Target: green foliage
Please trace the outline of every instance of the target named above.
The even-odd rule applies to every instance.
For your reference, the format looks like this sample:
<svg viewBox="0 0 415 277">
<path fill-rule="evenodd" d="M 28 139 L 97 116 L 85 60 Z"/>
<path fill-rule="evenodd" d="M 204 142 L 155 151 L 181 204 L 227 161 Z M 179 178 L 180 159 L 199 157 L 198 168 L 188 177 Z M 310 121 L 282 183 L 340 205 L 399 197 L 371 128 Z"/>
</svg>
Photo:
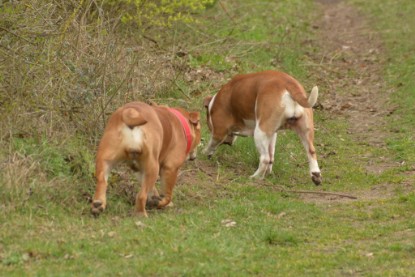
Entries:
<svg viewBox="0 0 415 277">
<path fill-rule="evenodd" d="M 133 22 L 138 26 L 151 26 L 170 27 L 173 23 L 180 22 L 190 23 L 195 21 L 194 14 L 203 11 L 207 6 L 211 6 L 216 0 L 160 0 L 156 1 L 136 0 L 112 0 L 103 2 L 116 9 L 121 10 L 122 22 L 127 23 Z"/>
<path fill-rule="evenodd" d="M 396 154 L 396 159 L 401 162 L 411 165 L 415 164 L 415 139 L 413 129 L 413 119 L 415 103 L 415 55 L 413 55 L 413 49 L 415 49 L 415 40 L 410 38 L 415 37 L 415 16 L 415 6 L 413 0 L 387 1 L 381 1 L 373 0 L 369 1 L 353 0 L 353 2 L 370 15 L 373 26 L 381 35 L 386 46 L 387 63 L 384 71 L 384 75 L 390 86 L 390 90 L 395 91 L 391 95 L 392 100 L 397 108 L 390 117 L 390 122 L 391 128 L 394 132 L 388 141 L 388 145 L 393 149 Z M 382 20 L 385 18 L 389 20 Z"/>
<path fill-rule="evenodd" d="M 195 68 L 202 67 L 208 67 L 214 69 L 215 71 L 222 72 L 231 69 L 232 65 L 232 64 L 226 61 L 224 56 L 219 54 L 204 54 L 194 57 L 192 56 L 194 55 L 189 55 L 189 64 L 190 66 Z"/>
<path fill-rule="evenodd" d="M 276 231 L 271 231 L 266 235 L 265 240 L 268 244 L 278 246 L 288 246 L 292 245 L 294 246 L 298 244 L 298 239 L 293 236 L 293 235 L 289 233 L 283 232 L 280 230 L 274 230 Z"/>
<path fill-rule="evenodd" d="M 39 161 L 42 168 L 50 178 L 61 177 L 65 176 L 68 177 L 72 176 L 83 177 L 93 176 L 93 161 L 94 159 L 90 150 L 81 144 L 80 145 L 79 140 L 72 139 L 70 142 L 56 143 L 52 142 L 44 138 L 39 141 L 36 139 L 30 138 L 26 139 L 22 138 L 15 138 L 13 141 L 13 150 L 23 156 Z"/>
</svg>

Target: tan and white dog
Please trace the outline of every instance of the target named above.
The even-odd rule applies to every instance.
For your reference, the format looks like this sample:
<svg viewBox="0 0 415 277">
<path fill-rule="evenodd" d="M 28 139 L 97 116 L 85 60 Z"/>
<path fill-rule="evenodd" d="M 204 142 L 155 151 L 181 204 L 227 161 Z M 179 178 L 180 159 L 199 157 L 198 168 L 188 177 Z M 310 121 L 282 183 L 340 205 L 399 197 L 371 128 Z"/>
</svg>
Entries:
<svg viewBox="0 0 415 277">
<path fill-rule="evenodd" d="M 297 80 L 285 73 L 276 71 L 266 71 L 257 73 L 237 75 L 220 89 L 216 95 L 205 98 L 204 105 L 207 110 L 207 121 L 211 134 L 211 138 L 205 150 L 209 158 L 220 144 L 232 144 L 237 136 L 254 136 L 256 147 L 261 156 L 258 169 L 251 177 L 263 178 L 267 173 L 271 173 L 274 160 L 276 138 L 278 129 L 289 128 L 295 130 L 301 139 L 307 153 L 312 181 L 318 185 L 323 181 L 318 163 L 314 146 L 314 133 L 313 112 L 311 108 L 315 105 L 318 95 L 318 87 L 313 88 L 308 99 L 303 87 Z"/>
<path fill-rule="evenodd" d="M 192 159 L 196 158 L 196 149 L 200 142 L 200 116 L 198 112 L 188 112 L 182 109 L 174 109 L 162 106 L 152 106 L 139 102 L 132 102 L 118 109 L 111 115 L 99 145 L 96 160 L 96 176 L 97 180 L 96 189 L 92 204 L 91 212 L 96 216 L 106 209 L 106 194 L 108 177 L 111 170 L 116 164 L 122 161 L 127 161 L 133 169 L 139 172 L 139 181 L 142 187 L 136 197 L 136 213 L 147 217 L 145 206 L 149 195 L 154 194 L 151 200 L 153 205 L 162 208 L 171 202 L 173 189 L 176 183 L 179 169 L 188 157 Z M 160 198 L 156 189 L 155 184 L 159 174 L 165 191 L 164 196 Z"/>
</svg>

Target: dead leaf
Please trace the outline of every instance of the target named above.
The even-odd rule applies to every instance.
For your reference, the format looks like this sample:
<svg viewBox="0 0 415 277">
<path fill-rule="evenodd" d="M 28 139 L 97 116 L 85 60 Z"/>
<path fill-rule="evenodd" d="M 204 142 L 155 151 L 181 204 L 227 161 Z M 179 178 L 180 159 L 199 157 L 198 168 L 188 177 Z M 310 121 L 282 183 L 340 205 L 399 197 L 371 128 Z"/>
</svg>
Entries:
<svg viewBox="0 0 415 277">
<path fill-rule="evenodd" d="M 286 215 L 286 213 L 285 212 L 281 212 L 275 217 L 278 219 L 280 219 Z"/>
<path fill-rule="evenodd" d="M 371 252 L 368 253 L 366 253 L 365 256 L 371 258 L 375 255 Z"/>
<path fill-rule="evenodd" d="M 352 104 L 350 103 L 346 103 L 344 104 L 340 107 L 340 111 L 341 109 L 342 111 L 348 109 L 352 107 Z"/>
<path fill-rule="evenodd" d="M 30 255 L 28 253 L 24 253 L 22 256 L 22 260 L 26 262 L 30 259 Z"/>
<path fill-rule="evenodd" d="M 137 227 L 142 228 L 146 227 L 146 226 L 143 222 L 139 221 L 136 221 L 135 224 Z"/>
<path fill-rule="evenodd" d="M 224 219 L 226 220 L 222 220 L 221 223 L 223 225 L 226 227 L 234 227 L 236 226 L 236 222 L 231 219 Z"/>
</svg>

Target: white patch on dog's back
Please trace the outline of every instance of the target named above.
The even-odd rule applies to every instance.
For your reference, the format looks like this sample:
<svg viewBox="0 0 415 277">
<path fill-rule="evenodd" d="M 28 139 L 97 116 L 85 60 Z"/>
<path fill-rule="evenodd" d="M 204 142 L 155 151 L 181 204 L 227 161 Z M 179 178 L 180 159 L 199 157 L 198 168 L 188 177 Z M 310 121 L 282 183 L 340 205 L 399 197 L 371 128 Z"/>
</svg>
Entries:
<svg viewBox="0 0 415 277">
<path fill-rule="evenodd" d="M 301 117 L 304 112 L 304 108 L 298 104 L 298 103 L 293 100 L 289 92 L 287 91 L 283 92 L 282 101 L 281 103 L 283 108 L 284 107 L 285 108 L 284 115 L 287 118 L 297 118 Z"/>
<path fill-rule="evenodd" d="M 137 149 L 138 151 L 141 147 L 143 143 L 144 139 L 144 134 L 142 128 L 139 126 L 135 127 L 131 130 L 127 125 L 123 126 L 121 131 L 122 133 L 123 139 L 123 143 L 124 147 L 132 149 Z"/>
</svg>

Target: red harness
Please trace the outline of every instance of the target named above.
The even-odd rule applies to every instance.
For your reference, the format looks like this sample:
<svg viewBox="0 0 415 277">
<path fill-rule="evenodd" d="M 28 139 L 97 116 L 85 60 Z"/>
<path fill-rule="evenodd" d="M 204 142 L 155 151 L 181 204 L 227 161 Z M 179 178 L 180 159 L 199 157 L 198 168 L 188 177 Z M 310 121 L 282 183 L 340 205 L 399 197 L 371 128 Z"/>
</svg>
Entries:
<svg viewBox="0 0 415 277">
<path fill-rule="evenodd" d="M 183 128 L 183 129 L 186 139 L 187 142 L 186 155 L 189 153 L 192 143 L 192 137 L 190 129 L 190 126 L 187 119 L 177 110 L 173 108 L 169 108 L 169 111 L 175 115 L 179 120 Z"/>
</svg>

